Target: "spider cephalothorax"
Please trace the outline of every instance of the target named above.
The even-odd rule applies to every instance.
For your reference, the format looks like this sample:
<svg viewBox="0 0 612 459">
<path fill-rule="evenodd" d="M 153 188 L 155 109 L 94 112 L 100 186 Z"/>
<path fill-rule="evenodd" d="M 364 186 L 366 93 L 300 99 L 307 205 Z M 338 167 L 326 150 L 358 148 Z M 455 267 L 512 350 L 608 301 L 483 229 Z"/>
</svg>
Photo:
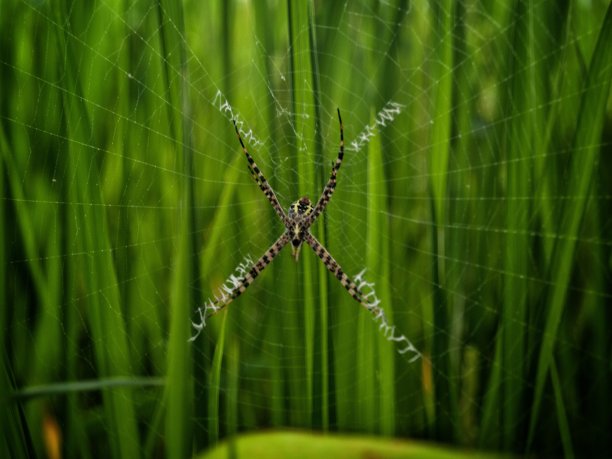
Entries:
<svg viewBox="0 0 612 459">
<path fill-rule="evenodd" d="M 282 234 L 276 241 L 252 266 L 240 279 L 235 279 L 233 288 L 227 289 L 221 297 L 212 302 L 210 308 L 213 312 L 207 317 L 221 310 L 244 292 L 255 279 L 273 260 L 285 245 L 291 242 L 293 256 L 297 261 L 301 246 L 305 242 L 309 245 L 331 273 L 336 277 L 351 296 L 369 310 L 377 313 L 380 309 L 369 304 L 367 298 L 356 283 L 348 277 L 326 249 L 311 233 L 309 229 L 327 205 L 336 187 L 336 177 L 344 156 L 344 145 L 342 121 L 338 109 L 338 117 L 340 125 L 340 145 L 337 158 L 332 168 L 330 177 L 320 197 L 314 207 L 308 197 L 303 197 L 291 204 L 287 213 L 282 208 L 273 190 L 247 150 L 242 139 L 237 125 L 234 120 L 236 133 L 248 163 L 249 170 L 254 179 L 271 204 L 285 228 Z"/>
<path fill-rule="evenodd" d="M 310 215 L 313 209 L 310 199 L 306 195 L 298 200 L 291 204 L 289 211 L 289 217 L 301 217 Z"/>
</svg>

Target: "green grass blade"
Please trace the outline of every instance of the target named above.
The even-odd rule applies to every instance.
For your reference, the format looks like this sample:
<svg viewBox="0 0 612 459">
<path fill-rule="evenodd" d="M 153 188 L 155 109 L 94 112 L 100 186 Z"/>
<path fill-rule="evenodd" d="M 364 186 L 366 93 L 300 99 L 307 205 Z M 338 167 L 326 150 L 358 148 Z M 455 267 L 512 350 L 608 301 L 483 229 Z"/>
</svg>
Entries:
<svg viewBox="0 0 612 459">
<path fill-rule="evenodd" d="M 193 304 L 189 288 L 191 284 L 187 281 L 193 274 L 190 268 L 190 261 L 193 253 L 188 235 L 189 224 L 186 210 L 178 216 L 181 223 L 179 227 L 178 245 L 172 279 L 172 288 L 170 302 L 170 333 L 168 347 L 168 360 L 167 381 L 165 399 L 167 410 L 165 419 L 166 445 L 168 456 L 173 457 L 187 457 L 191 451 L 191 439 L 189 418 L 193 407 L 191 403 L 192 396 L 191 357 L 191 344 L 187 342 L 191 331 L 191 310 L 189 306 Z"/>
<path fill-rule="evenodd" d="M 165 428 L 166 452 L 169 457 L 185 457 L 191 455 L 192 441 L 193 386 L 191 345 L 188 341 L 191 330 L 192 312 L 199 299 L 197 295 L 199 282 L 195 245 L 196 231 L 193 211 L 194 193 L 193 152 L 191 144 L 192 127 L 185 45 L 183 38 L 185 34 L 182 4 L 170 1 L 161 1 L 158 5 L 158 14 L 161 50 L 163 58 L 162 70 L 165 80 L 169 134 L 175 141 L 176 170 L 178 179 L 178 188 L 176 249 L 171 282 L 170 311 L 170 327 L 167 357 L 167 383 L 165 397 L 167 409 Z"/>
<path fill-rule="evenodd" d="M 451 1 L 446 0 L 432 4 L 433 33 L 435 37 L 440 37 L 435 46 L 432 73 L 431 77 L 436 81 L 431 99 L 431 115 L 432 125 L 430 141 L 431 203 L 433 225 L 431 235 L 433 244 L 432 259 L 434 277 L 432 281 L 435 291 L 433 297 L 433 318 L 436 331 L 432 349 L 432 362 L 434 378 L 435 404 L 436 409 L 435 420 L 436 438 L 441 439 L 450 439 L 453 434 L 452 421 L 455 417 L 453 408 L 454 388 L 449 383 L 452 378 L 448 376 L 451 371 L 449 356 L 450 317 L 446 295 L 441 287 L 446 281 L 444 230 L 447 221 L 446 202 L 448 160 L 451 146 L 450 141 L 452 105 L 453 52 L 453 35 L 450 31 L 454 20 L 454 7 Z"/>
<path fill-rule="evenodd" d="M 33 449 L 27 424 L 23 415 L 23 407 L 18 403 L 12 403 L 4 395 L 0 400 L 0 454 L 4 457 L 28 457 L 33 455 Z M 0 357 L 0 388 L 2 394 L 11 394 L 14 390 L 14 375 L 12 375 L 6 361 L 6 355 Z"/>
<path fill-rule="evenodd" d="M 501 435 L 504 449 L 521 451 L 524 440 L 521 422 L 524 405 L 524 389 L 525 373 L 529 363 L 526 359 L 527 331 L 525 327 L 529 287 L 527 279 L 529 271 L 528 254 L 533 243 L 528 236 L 529 230 L 530 203 L 516 198 L 533 195 L 531 174 L 533 153 L 531 148 L 537 135 L 536 128 L 541 125 L 534 83 L 543 76 L 535 74 L 535 67 L 531 65 L 535 46 L 533 9 L 526 2 L 517 2 L 511 15 L 515 18 L 509 27 L 505 42 L 509 50 L 503 54 L 509 58 L 505 74 L 509 76 L 502 89 L 502 104 L 505 108 L 504 145 L 506 160 L 507 199 L 505 221 L 506 235 L 504 259 L 504 271 L 511 274 L 504 276 L 502 321 L 501 328 L 502 352 L 500 365 L 504 373 L 502 384 L 502 426 Z M 516 277 L 515 273 L 525 273 Z"/>
<path fill-rule="evenodd" d="M 563 446 L 564 457 L 568 459 L 572 459 L 575 457 L 572 444 L 571 433 L 567 417 L 563 395 L 562 386 L 554 359 L 551 362 L 550 370 L 551 380 L 553 387 L 555 398 L 555 403 L 557 411 L 556 415 L 559 425 L 560 435 Z"/>
<path fill-rule="evenodd" d="M 368 161 L 367 188 L 369 197 L 367 205 L 367 240 L 366 265 L 371 276 L 378 277 L 375 287 L 376 295 L 380 300 L 389 324 L 394 325 L 393 306 L 391 299 L 390 285 L 389 244 L 389 228 L 387 202 L 387 191 L 385 183 L 384 169 L 379 166 L 383 160 L 381 133 L 376 132 L 369 145 L 368 152 Z M 364 316 L 370 331 L 363 336 L 363 345 L 372 349 L 375 361 L 373 365 L 372 380 L 373 386 L 365 399 L 372 399 L 376 404 L 376 412 L 372 419 L 376 420 L 375 424 L 367 431 L 372 432 L 379 432 L 390 437 L 396 432 L 394 402 L 396 398 L 395 387 L 395 374 L 394 357 L 397 350 L 392 342 L 386 340 L 368 312 L 360 311 L 359 315 Z M 376 115 L 371 113 L 371 123 Z"/>
<path fill-rule="evenodd" d="M 355 310 L 353 321 L 357 323 L 359 337 L 356 344 L 356 360 L 358 364 L 355 370 L 356 399 L 362 400 L 355 414 L 356 427 L 365 432 L 376 432 L 382 427 L 379 409 L 379 404 L 385 396 L 393 397 L 393 390 L 388 394 L 381 393 L 383 388 L 378 388 L 378 375 L 384 363 L 378 361 L 380 342 L 377 328 L 370 314 Z M 384 243 L 380 243 L 381 231 L 381 216 L 377 214 L 377 208 L 380 203 L 381 195 L 373 195 L 379 198 L 369 198 L 367 205 L 367 226 L 366 265 L 370 276 L 379 275 L 383 262 L 380 258 L 380 252 Z M 381 155 L 379 135 L 375 135 L 368 147 L 368 192 L 372 194 L 380 184 L 375 182 L 375 171 L 382 175 L 381 168 L 372 169 Z M 389 423 L 393 423 L 393 417 L 386 420 L 385 430 L 389 429 Z M 357 304 L 350 302 L 349 307 L 356 309 Z M 389 305 L 383 303 L 381 307 L 385 308 Z M 375 115 L 370 114 L 370 119 Z"/>
<path fill-rule="evenodd" d="M 2 297 L 6 291 L 6 268 L 8 261 L 5 244 L 6 237 L 4 225 L 0 225 L 0 293 L 0 301 L 5 301 Z M 8 145 L 6 141 L 5 131 L 2 125 L 0 125 L 0 190 L 5 190 L 5 155 L 8 155 Z M 9 324 L 8 308 L 3 308 L 0 312 L 0 343 L 8 342 L 5 337 Z M 5 223 L 6 215 L 6 201 L 0 202 L 0 221 Z"/>
<path fill-rule="evenodd" d="M 10 398 L 21 399 L 28 399 L 47 396 L 65 394 L 82 392 L 99 391 L 106 389 L 129 387 L 139 388 L 148 387 L 160 387 L 164 386 L 164 382 L 162 378 L 120 377 L 111 377 L 107 378 L 101 378 L 94 380 L 81 380 L 73 382 L 65 382 L 25 387 L 13 393 Z"/>
<path fill-rule="evenodd" d="M 298 174 L 296 199 L 300 196 L 315 196 L 319 194 L 314 190 L 315 181 L 314 165 L 317 148 L 318 114 L 315 95 L 317 86 L 315 77 L 311 36 L 313 24 L 313 4 L 309 1 L 301 1 L 297 2 L 287 1 L 290 46 L 291 48 L 292 96 L 295 115 L 292 120 L 294 126 L 296 146 L 295 155 Z M 292 400 L 300 405 L 291 410 L 290 417 L 294 419 L 298 425 L 310 426 L 312 422 L 313 404 L 313 393 L 315 381 L 314 372 L 314 363 L 316 308 L 317 303 L 312 288 L 315 279 L 319 278 L 317 269 L 322 269 L 314 264 L 318 262 L 312 254 L 302 254 L 300 261 L 302 271 L 304 288 L 302 294 L 304 299 L 302 324 L 297 328 L 302 331 L 303 355 L 295 357 L 295 362 L 303 361 L 305 366 L 305 377 L 296 373 L 292 378 L 293 384 L 292 393 L 302 395 Z M 310 251 L 305 246 L 303 252 Z M 302 348 L 298 344 L 295 349 Z"/>
<path fill-rule="evenodd" d="M 213 356 L 212 365 L 209 375 L 208 394 L 208 434 L 209 444 L 214 445 L 219 441 L 219 428 L 221 424 L 220 407 L 220 390 L 222 386 L 221 378 L 222 372 L 222 363 L 224 354 L 227 314 L 223 314 L 221 328 L 219 336 L 217 340 Z"/>
<path fill-rule="evenodd" d="M 487 389 L 484 395 L 480 418 L 480 427 L 478 443 L 482 448 L 499 448 L 500 444 L 500 433 L 501 419 L 499 407 L 502 402 L 501 395 L 499 390 L 503 380 L 502 375 L 503 369 L 500 363 L 502 360 L 502 340 L 497 340 L 493 357 L 493 363 L 486 384 Z"/>
</svg>

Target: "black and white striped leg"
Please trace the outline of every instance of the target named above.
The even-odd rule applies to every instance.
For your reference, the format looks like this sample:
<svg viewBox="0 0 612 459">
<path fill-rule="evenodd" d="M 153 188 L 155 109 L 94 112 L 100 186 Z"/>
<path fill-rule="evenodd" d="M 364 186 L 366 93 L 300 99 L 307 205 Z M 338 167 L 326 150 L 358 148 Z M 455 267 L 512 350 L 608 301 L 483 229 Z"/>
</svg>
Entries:
<svg viewBox="0 0 612 459">
<path fill-rule="evenodd" d="M 344 273 L 339 265 L 327 250 L 311 233 L 307 232 L 305 236 L 305 240 L 312 248 L 317 255 L 322 261 L 329 271 L 339 280 L 342 285 L 354 299 L 370 311 L 375 314 L 377 313 L 378 306 L 369 302 L 367 298 L 356 283 Z"/>
<path fill-rule="evenodd" d="M 273 190 L 252 157 L 248 152 L 241 137 L 236 121 L 234 120 L 234 125 L 237 136 L 243 151 L 247 159 L 250 173 L 262 191 L 269 201 L 283 223 L 287 226 L 288 222 L 287 216 L 280 204 Z"/>
<path fill-rule="evenodd" d="M 322 194 L 308 218 L 309 224 L 312 224 L 323 211 L 329 202 L 335 190 L 337 181 L 337 173 L 342 163 L 344 154 L 344 149 L 343 126 L 339 108 L 338 108 L 338 116 L 340 128 L 340 143 L 338 156 L 332 168 L 331 174 Z"/>
<path fill-rule="evenodd" d="M 372 315 L 375 322 L 387 341 L 398 343 L 404 343 L 404 347 L 398 350 L 399 354 L 404 354 L 408 353 L 412 354 L 410 361 L 411 363 L 422 356 L 418 350 L 406 336 L 397 332 L 395 327 L 388 322 L 383 309 L 379 305 L 380 301 L 376 296 L 373 290 L 373 284 L 364 280 L 363 275 L 365 270 L 358 274 L 353 280 L 346 275 L 338 264 L 320 242 L 307 231 L 305 239 L 325 265 L 330 272 L 336 277 L 352 297 L 369 311 Z M 366 290 L 366 294 L 362 289 Z"/>
<path fill-rule="evenodd" d="M 270 248 L 249 268 L 245 267 L 244 269 L 239 268 L 241 272 L 240 278 L 233 274 L 229 277 L 220 289 L 218 294 L 214 299 L 209 299 L 205 305 L 199 309 L 201 324 L 192 324 L 199 332 L 205 325 L 205 321 L 222 310 L 243 293 L 254 281 L 259 275 L 273 260 L 288 242 L 290 238 L 288 233 L 284 232 Z"/>
</svg>

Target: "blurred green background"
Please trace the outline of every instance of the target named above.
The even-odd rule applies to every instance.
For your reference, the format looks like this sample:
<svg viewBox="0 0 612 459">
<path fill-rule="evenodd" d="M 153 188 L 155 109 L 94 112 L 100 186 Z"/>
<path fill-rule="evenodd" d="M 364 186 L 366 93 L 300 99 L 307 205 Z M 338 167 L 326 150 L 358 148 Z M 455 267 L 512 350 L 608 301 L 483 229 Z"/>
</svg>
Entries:
<svg viewBox="0 0 612 459">
<path fill-rule="evenodd" d="M 416 439 L 469 448 L 550 457 L 612 457 L 612 333 L 612 162 L 612 103 L 612 15 L 609 1 L 306 1 L 44 1 L 0 0 L 0 296 L 0 343 L 0 457 L 55 456 L 185 457 L 201 452 L 238 433 L 284 428 Z M 247 146 L 285 207 L 302 194 L 317 199 L 339 148 L 337 108 L 342 112 L 347 150 L 332 201 L 312 230 L 350 276 L 364 269 L 390 321 L 418 347 L 422 357 L 414 362 L 384 337 L 367 311 L 356 303 L 306 246 L 297 265 L 286 248 L 240 299 L 212 319 L 193 343 L 188 342 L 197 308 L 213 295 L 247 254 L 257 259 L 281 234 L 282 226 L 249 174 L 230 120 L 242 120 Z"/>
</svg>

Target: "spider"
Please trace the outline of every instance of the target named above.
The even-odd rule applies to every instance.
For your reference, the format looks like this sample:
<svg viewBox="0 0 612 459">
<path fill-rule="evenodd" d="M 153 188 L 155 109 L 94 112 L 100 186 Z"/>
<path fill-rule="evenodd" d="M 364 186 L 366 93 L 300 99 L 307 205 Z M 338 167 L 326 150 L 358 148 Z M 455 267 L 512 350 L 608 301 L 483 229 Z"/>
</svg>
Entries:
<svg viewBox="0 0 612 459">
<path fill-rule="evenodd" d="M 273 190 L 245 146 L 235 120 L 233 120 L 235 130 L 248 164 L 249 171 L 261 190 L 267 198 L 284 226 L 284 231 L 278 239 L 272 245 L 248 270 L 244 270 L 243 276 L 235 280 L 231 289 L 226 289 L 223 297 L 211 302 L 209 307 L 213 312 L 205 316 L 204 320 L 219 312 L 244 292 L 273 260 L 287 244 L 291 244 L 293 258 L 298 261 L 300 250 L 304 242 L 310 246 L 328 269 L 355 300 L 365 307 L 376 316 L 382 315 L 382 310 L 377 306 L 378 302 L 369 302 L 368 295 L 364 295 L 357 283 L 346 275 L 336 261 L 327 250 L 310 232 L 310 228 L 326 207 L 336 187 L 337 179 L 337 173 L 342 163 L 344 155 L 344 141 L 342 120 L 339 109 L 337 109 L 340 131 L 340 144 L 337 158 L 332 168 L 330 177 L 320 197 L 314 206 L 308 197 L 304 196 L 291 204 L 287 213 L 283 210 Z"/>
</svg>

